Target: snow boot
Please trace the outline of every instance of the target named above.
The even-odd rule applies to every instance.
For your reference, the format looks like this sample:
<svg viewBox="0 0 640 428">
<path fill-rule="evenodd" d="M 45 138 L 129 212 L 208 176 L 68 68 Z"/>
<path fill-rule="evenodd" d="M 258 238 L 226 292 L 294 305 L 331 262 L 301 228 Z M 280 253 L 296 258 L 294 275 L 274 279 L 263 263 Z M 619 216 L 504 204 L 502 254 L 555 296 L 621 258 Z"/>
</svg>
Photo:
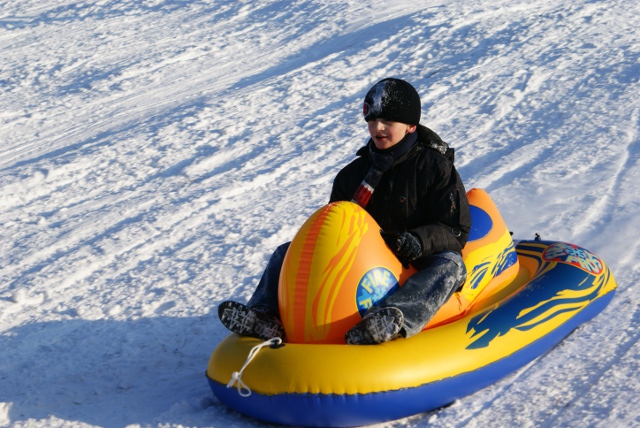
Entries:
<svg viewBox="0 0 640 428">
<path fill-rule="evenodd" d="M 222 323 L 226 328 L 235 333 L 244 336 L 254 337 L 265 341 L 277 337 L 285 340 L 285 332 L 282 323 L 274 313 L 268 308 L 259 306 L 251 308 L 241 303 L 230 301 L 226 301 L 221 303 L 218 309 L 218 315 Z"/>
<path fill-rule="evenodd" d="M 362 345 L 377 344 L 389 341 L 398 337 L 402 328 L 404 320 L 404 316 L 400 310 L 394 307 L 385 307 L 387 308 L 376 309 L 366 314 L 360 322 L 359 322 L 346 333 L 345 340 L 347 344 Z"/>
</svg>

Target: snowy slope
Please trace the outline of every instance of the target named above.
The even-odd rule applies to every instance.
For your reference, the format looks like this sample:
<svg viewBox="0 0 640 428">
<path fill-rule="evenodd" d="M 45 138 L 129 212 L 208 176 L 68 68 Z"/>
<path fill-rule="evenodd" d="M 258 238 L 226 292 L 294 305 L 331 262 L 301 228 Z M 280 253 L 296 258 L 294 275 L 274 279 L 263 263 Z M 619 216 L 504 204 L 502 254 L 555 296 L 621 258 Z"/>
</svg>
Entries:
<svg viewBox="0 0 640 428">
<path fill-rule="evenodd" d="M 217 303 L 228 298 L 243 300 L 249 297 L 273 248 L 292 237 L 304 220 L 327 200 L 333 176 L 366 140 L 366 126 L 358 113 L 366 90 L 382 77 L 395 76 L 411 81 L 423 96 L 423 121 L 457 149 L 457 166 L 468 187 L 483 187 L 490 193 L 516 236 L 564 240 L 590 248 L 610 264 L 620 288 L 610 307 L 551 352 L 516 374 L 439 412 L 381 425 L 385 427 L 640 426 L 640 292 L 636 286 L 640 278 L 640 136 L 640 7 L 635 0 L 520 1 L 480 0 L 374 2 L 370 1 L 184 0 L 5 0 L 0 5 L 0 426 L 124 427 L 137 426 L 257 427 L 263 425 L 230 411 L 212 397 L 203 374 L 211 351 L 228 333 L 215 317 Z"/>
</svg>

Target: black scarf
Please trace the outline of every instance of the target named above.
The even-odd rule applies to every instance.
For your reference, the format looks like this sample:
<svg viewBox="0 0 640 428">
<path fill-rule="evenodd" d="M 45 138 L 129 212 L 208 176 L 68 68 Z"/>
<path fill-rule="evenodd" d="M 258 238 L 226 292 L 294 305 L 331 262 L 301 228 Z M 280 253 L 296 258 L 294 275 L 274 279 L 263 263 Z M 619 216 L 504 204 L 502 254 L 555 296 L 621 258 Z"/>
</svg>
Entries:
<svg viewBox="0 0 640 428">
<path fill-rule="evenodd" d="M 400 142 L 388 149 L 382 150 L 376 148 L 374 143 L 371 139 L 368 145 L 369 155 L 372 161 L 372 165 L 364 179 L 359 186 L 354 195 L 352 201 L 365 208 L 370 200 L 376 186 L 378 185 L 383 174 L 391 168 L 397 160 L 411 149 L 417 140 L 417 131 L 406 135 Z"/>
</svg>

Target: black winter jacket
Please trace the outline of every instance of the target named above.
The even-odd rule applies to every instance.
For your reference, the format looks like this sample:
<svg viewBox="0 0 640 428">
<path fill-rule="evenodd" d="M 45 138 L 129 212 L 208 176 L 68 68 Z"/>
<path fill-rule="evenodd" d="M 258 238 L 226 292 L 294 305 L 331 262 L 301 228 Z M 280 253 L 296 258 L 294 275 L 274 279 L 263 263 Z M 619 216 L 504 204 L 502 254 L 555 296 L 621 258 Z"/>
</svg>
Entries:
<svg viewBox="0 0 640 428">
<path fill-rule="evenodd" d="M 453 164 L 453 150 L 433 131 L 419 124 L 417 131 L 417 141 L 409 151 L 396 160 L 391 169 L 384 173 L 366 208 L 384 231 L 410 232 L 417 236 L 422 244 L 423 255 L 412 263 L 416 268 L 421 269 L 421 259 L 434 253 L 446 250 L 460 252 L 466 243 L 471 225 L 471 220 L 466 192 L 460 177 Z M 330 201 L 351 201 L 357 189 L 372 165 L 369 149 L 366 145 L 357 152 L 358 157 L 339 172 L 334 181 Z M 375 144 L 370 140 L 368 144 Z"/>
</svg>

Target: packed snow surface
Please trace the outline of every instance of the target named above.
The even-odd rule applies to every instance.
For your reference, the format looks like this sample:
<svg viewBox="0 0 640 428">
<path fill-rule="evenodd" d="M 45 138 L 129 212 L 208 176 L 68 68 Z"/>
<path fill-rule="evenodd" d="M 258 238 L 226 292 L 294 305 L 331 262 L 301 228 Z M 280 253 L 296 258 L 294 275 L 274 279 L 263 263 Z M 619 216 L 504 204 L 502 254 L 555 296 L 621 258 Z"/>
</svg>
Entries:
<svg viewBox="0 0 640 428">
<path fill-rule="evenodd" d="M 265 425 L 232 412 L 211 395 L 204 373 L 211 351 L 228 333 L 217 320 L 216 307 L 225 299 L 247 300 L 276 245 L 290 239 L 310 214 L 327 202 L 333 177 L 368 139 L 360 107 L 367 89 L 385 76 L 409 80 L 423 97 L 423 122 L 456 148 L 458 169 L 467 186 L 487 189 L 516 237 L 561 240 L 586 247 L 610 264 L 620 288 L 608 308 L 543 357 L 492 386 L 439 411 L 378 425 L 382 427 L 626 427 L 640 424 L 640 188 L 640 6 L 636 0 L 455 0 L 333 1 L 311 0 L 4 0 L 0 10 L 0 426 L 23 427 L 257 427 Z"/>
</svg>

